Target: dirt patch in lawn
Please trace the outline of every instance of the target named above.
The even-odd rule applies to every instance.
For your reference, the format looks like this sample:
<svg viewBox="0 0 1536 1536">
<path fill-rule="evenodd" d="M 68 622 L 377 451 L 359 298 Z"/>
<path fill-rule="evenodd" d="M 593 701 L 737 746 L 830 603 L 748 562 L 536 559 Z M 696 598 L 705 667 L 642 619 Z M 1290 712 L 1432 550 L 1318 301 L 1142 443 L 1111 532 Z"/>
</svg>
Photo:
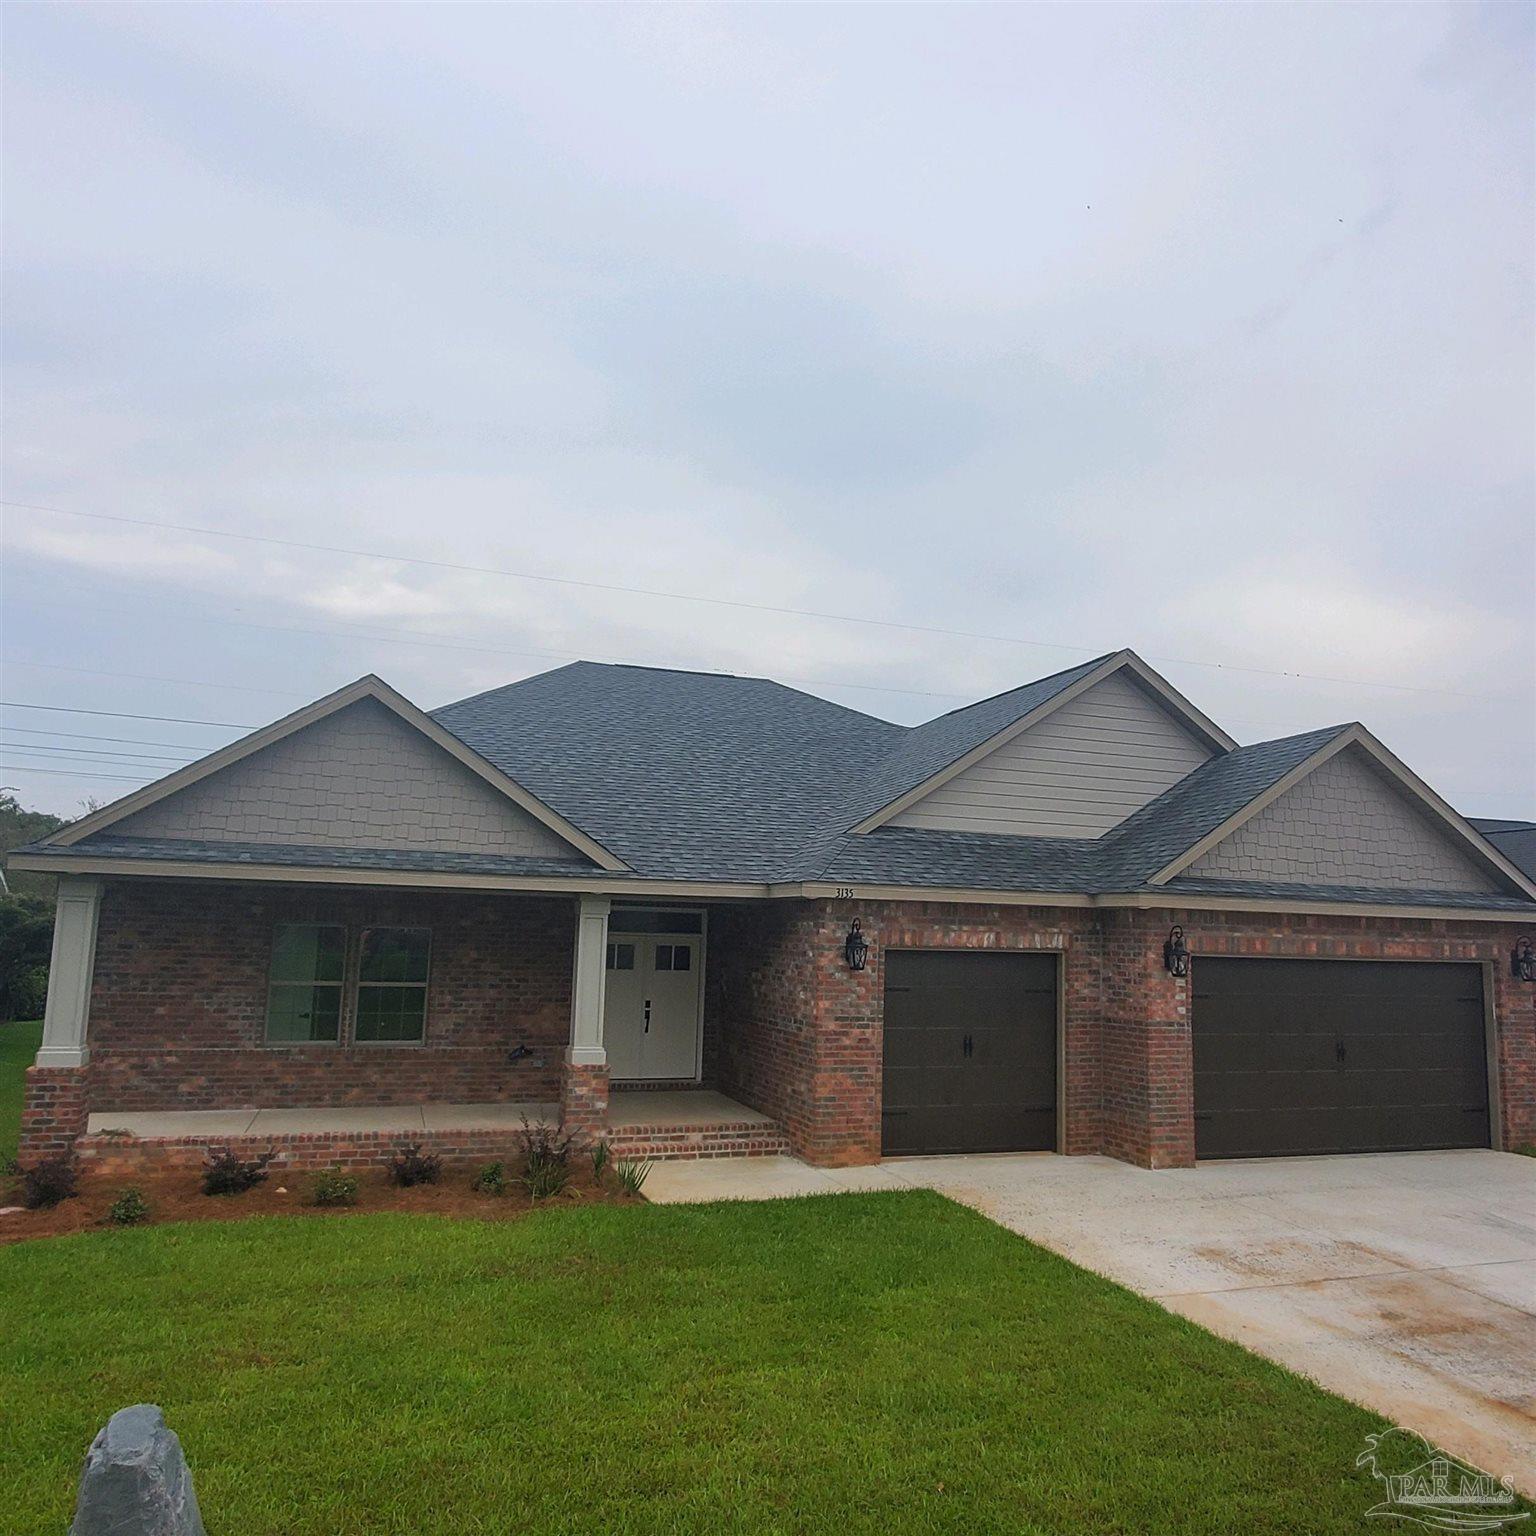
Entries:
<svg viewBox="0 0 1536 1536">
<path fill-rule="evenodd" d="M 110 1227 L 109 1208 L 127 1188 L 139 1189 L 150 1210 L 145 1226 L 173 1221 L 232 1220 L 279 1214 L 336 1219 L 361 1213 L 406 1212 L 495 1221 L 518 1219 L 539 1208 L 573 1203 L 634 1205 L 641 1199 L 620 1189 L 610 1171 L 598 1183 L 586 1158 L 573 1159 L 570 1182 L 561 1194 L 535 1202 L 510 1169 L 508 1185 L 502 1194 L 483 1193 L 470 1187 L 479 1167 L 444 1166 L 439 1183 L 402 1188 L 392 1183 L 386 1169 L 358 1171 L 358 1197 L 355 1206 L 315 1206 L 311 1199 L 318 1175 L 313 1172 L 272 1173 L 265 1182 L 241 1194 L 210 1196 L 202 1193 L 200 1172 L 183 1169 L 134 1175 L 82 1173 L 78 1195 L 46 1210 L 14 1210 L 0 1216 L 0 1245 Z M 21 1205 L 21 1180 L 0 1177 L 0 1211 Z"/>
</svg>

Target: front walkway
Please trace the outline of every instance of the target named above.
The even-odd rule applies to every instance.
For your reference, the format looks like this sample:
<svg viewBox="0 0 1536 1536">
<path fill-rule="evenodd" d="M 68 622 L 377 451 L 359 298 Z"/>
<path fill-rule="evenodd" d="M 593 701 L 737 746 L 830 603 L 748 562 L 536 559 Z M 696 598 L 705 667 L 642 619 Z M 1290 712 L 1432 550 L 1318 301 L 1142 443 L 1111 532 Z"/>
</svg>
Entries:
<svg viewBox="0 0 1536 1536">
<path fill-rule="evenodd" d="M 1050 1154 L 889 1160 L 871 1169 L 817 1170 L 790 1158 L 657 1167 L 645 1194 L 657 1203 L 918 1187 L 940 1191 L 1015 1231 L 1412 1428 L 1440 1447 L 1536 1495 L 1536 1160 L 1487 1151 L 1203 1163 L 1194 1169 L 1151 1172 L 1101 1157 L 1064 1158 Z"/>
</svg>

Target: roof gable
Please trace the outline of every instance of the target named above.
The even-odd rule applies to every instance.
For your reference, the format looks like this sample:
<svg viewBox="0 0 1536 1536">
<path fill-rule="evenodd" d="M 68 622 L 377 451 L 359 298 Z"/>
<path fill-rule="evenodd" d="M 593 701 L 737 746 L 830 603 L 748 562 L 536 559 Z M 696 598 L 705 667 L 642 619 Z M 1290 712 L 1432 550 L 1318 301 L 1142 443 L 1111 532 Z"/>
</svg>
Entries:
<svg viewBox="0 0 1536 1536">
<path fill-rule="evenodd" d="M 1098 838 L 1206 762 L 1214 754 L 1210 743 L 1194 734 L 1123 670 L 1111 673 L 932 789 L 889 820 L 888 825 L 981 833 L 1076 838 Z"/>
<path fill-rule="evenodd" d="M 905 812 L 1065 709 L 1112 678 L 1144 700 L 1156 716 L 1208 753 L 1233 748 L 1236 743 L 1132 652 L 1126 649 L 951 713 L 910 731 L 907 739 L 871 779 L 865 799 L 870 809 L 850 830 L 863 834 L 896 822 Z M 1038 785 L 1050 771 L 1048 747 L 1030 771 L 1040 775 Z M 1135 804 L 1146 803 L 1182 773 L 1164 779 Z M 1193 754 L 1181 764 L 1185 774 L 1199 764 Z M 1065 821 L 1054 835 L 1076 835 Z M 1080 727 L 1099 712 L 1084 708 Z M 1095 836 L 1111 824 L 1094 818 Z M 921 818 L 900 825 L 937 825 Z M 967 826 L 966 830 L 1007 830 Z M 962 824 L 950 815 L 949 823 L 957 828 Z M 974 794 L 974 786 L 956 793 Z"/>
<path fill-rule="evenodd" d="M 481 853 L 523 858 L 585 860 L 609 871 L 624 868 L 619 860 L 377 679 L 369 676 L 60 831 L 49 843 L 72 846 L 110 830 L 114 836 L 325 848 L 430 848 L 449 853 Z"/>
<path fill-rule="evenodd" d="M 1362 889 L 1411 889 L 1490 895 L 1513 893 L 1536 899 L 1536 885 L 1361 726 L 1356 724 L 1343 728 L 1148 877 L 1151 884 L 1161 885 L 1176 877 L 1225 881 L 1248 879 L 1262 883 L 1315 883 Z"/>
</svg>

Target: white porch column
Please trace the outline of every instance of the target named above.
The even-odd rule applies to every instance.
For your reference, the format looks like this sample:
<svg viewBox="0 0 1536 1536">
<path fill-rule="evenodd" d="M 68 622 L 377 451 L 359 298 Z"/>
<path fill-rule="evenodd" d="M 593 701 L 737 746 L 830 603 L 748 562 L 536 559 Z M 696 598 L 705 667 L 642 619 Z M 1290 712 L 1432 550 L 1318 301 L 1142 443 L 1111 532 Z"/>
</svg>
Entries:
<svg viewBox="0 0 1536 1536">
<path fill-rule="evenodd" d="M 59 881 L 43 1035 L 35 1065 L 48 1068 L 79 1068 L 88 1062 L 87 1029 L 102 883 L 81 876 L 61 875 Z"/>
<path fill-rule="evenodd" d="M 570 1046 L 567 1059 L 573 1065 L 602 1067 L 607 1063 L 603 1032 L 606 979 L 606 954 L 611 897 L 584 894 L 579 900 L 576 929 Z"/>
</svg>

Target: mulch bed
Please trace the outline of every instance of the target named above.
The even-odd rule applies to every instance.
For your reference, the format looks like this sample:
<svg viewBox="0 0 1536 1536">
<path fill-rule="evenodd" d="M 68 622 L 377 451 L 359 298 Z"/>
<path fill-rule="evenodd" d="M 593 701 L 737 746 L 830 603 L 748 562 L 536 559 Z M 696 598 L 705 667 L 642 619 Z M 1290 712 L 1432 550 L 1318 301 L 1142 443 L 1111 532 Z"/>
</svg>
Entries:
<svg viewBox="0 0 1536 1536">
<path fill-rule="evenodd" d="M 393 1184 L 385 1168 L 360 1171 L 357 1204 L 350 1207 L 317 1207 L 311 1203 L 315 1172 L 272 1172 L 265 1182 L 239 1195 L 203 1195 L 199 1171 L 186 1169 L 133 1175 L 82 1173 L 78 1195 L 50 1209 L 14 1211 L 0 1217 L 0 1245 L 111 1227 L 106 1211 L 125 1188 L 139 1188 L 151 1210 L 145 1226 L 172 1221 L 231 1220 L 280 1214 L 324 1218 L 383 1212 L 405 1212 L 494 1221 L 517 1219 L 539 1208 L 571 1203 L 634 1204 L 644 1201 L 617 1188 L 610 1174 L 599 1188 L 585 1159 L 573 1159 L 571 1180 L 561 1195 L 535 1202 L 517 1181 L 499 1195 L 480 1193 L 469 1187 L 479 1167 L 444 1165 L 439 1183 L 402 1188 Z M 0 1210 L 21 1204 L 20 1179 L 0 1177 Z"/>
</svg>

